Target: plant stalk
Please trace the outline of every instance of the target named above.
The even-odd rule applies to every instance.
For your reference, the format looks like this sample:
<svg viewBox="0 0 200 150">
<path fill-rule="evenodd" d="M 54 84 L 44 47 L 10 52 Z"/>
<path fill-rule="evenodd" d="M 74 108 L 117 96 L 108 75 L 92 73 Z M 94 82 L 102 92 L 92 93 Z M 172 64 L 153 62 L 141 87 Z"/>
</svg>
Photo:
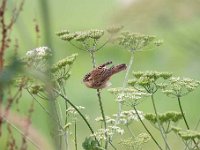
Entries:
<svg viewBox="0 0 200 150">
<path fill-rule="evenodd" d="M 176 97 L 178 98 L 179 109 L 180 109 L 182 115 L 186 126 L 189 131 L 190 129 L 190 128 L 187 121 L 183 111 L 180 99 L 180 96 Z M 194 142 L 196 148 L 199 149 L 197 142 L 193 139 L 192 141 Z"/>
<path fill-rule="evenodd" d="M 74 125 L 74 131 L 75 129 L 74 133 L 75 131 L 74 135 L 75 133 L 75 150 L 78 150 L 77 145 L 77 128 L 76 119 Z"/>
<path fill-rule="evenodd" d="M 105 149 L 107 149 L 108 145 L 108 141 L 107 137 L 108 139 L 107 130 L 106 132 L 107 127 L 106 120 L 103 108 L 101 97 L 100 89 L 97 89 L 97 94 L 99 102 L 99 106 L 100 106 L 101 113 L 103 120 L 105 132 L 106 141 L 105 144 Z"/>
<path fill-rule="evenodd" d="M 87 120 L 84 116 L 74 104 L 68 99 L 58 91 L 55 89 L 53 90 L 59 95 L 73 107 L 85 122 L 88 127 L 90 130 L 93 135 L 94 133 L 94 131 L 91 126 Z M 98 140 L 97 140 L 95 136 L 95 139 L 98 143 L 99 144 Z"/>
<path fill-rule="evenodd" d="M 105 142 L 105 150 L 107 150 L 108 144 L 108 139 L 107 130 L 106 132 L 107 128 L 106 120 L 103 108 L 103 106 L 101 98 L 101 94 L 100 89 L 97 89 L 97 95 L 98 99 L 101 112 L 101 113 L 103 120 L 105 132 L 106 141 Z M 96 67 L 96 63 L 94 53 L 93 51 L 90 51 L 90 55 L 92 60 L 93 69 L 94 68 Z"/>
<path fill-rule="evenodd" d="M 134 51 L 131 52 L 131 57 L 129 62 L 125 76 L 122 87 L 122 90 L 124 90 L 125 86 L 126 88 L 129 72 L 130 74 L 130 70 L 132 66 L 134 58 Z M 118 108 L 118 115 L 121 113 L 122 109 L 122 105 L 119 101 Z"/>
<path fill-rule="evenodd" d="M 179 108 L 183 117 L 185 124 L 188 130 L 190 129 L 189 125 L 188 124 L 185 116 L 183 111 L 180 99 L 180 97 L 178 97 L 178 100 Z"/>
<path fill-rule="evenodd" d="M 165 143 L 166 147 L 166 149 L 170 150 L 171 149 L 167 141 L 166 140 L 165 136 L 166 136 L 164 132 L 163 131 L 163 127 L 161 125 L 158 115 L 157 110 L 155 104 L 155 102 L 153 94 L 152 93 L 151 98 L 152 102 L 154 111 L 156 116 L 156 120 L 158 121 L 158 127 L 160 131 L 162 137 Z"/>
<path fill-rule="evenodd" d="M 144 123 L 141 118 L 137 110 L 135 105 L 133 106 L 138 118 L 147 132 L 148 132 L 152 139 L 158 147 L 160 150 L 164 150 L 162 148 L 153 136 Z"/>
</svg>

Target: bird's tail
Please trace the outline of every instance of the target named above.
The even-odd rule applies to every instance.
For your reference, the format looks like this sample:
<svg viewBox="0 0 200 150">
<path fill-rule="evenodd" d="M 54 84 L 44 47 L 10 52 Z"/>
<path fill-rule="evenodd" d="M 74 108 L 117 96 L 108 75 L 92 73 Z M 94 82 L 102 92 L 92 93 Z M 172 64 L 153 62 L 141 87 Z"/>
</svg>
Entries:
<svg viewBox="0 0 200 150">
<path fill-rule="evenodd" d="M 126 70 L 127 66 L 126 64 L 121 64 L 114 66 L 111 68 L 112 72 L 112 74 L 115 74 L 121 71 Z"/>
</svg>

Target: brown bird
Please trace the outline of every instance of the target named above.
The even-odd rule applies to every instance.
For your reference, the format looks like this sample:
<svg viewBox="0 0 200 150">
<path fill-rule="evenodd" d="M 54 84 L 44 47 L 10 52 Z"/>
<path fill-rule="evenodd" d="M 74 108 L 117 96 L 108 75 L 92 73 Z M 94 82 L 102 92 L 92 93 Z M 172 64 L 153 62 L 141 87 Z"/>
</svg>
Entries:
<svg viewBox="0 0 200 150">
<path fill-rule="evenodd" d="M 101 89 L 106 87 L 112 84 L 108 82 L 108 81 L 112 75 L 113 75 L 121 71 L 126 69 L 127 68 L 126 64 L 121 64 L 114 66 L 113 66 L 109 68 L 106 66 L 112 63 L 112 61 L 108 61 L 110 62 L 107 62 L 95 68 L 89 73 L 84 76 L 83 81 L 87 87 L 95 89 Z"/>
</svg>

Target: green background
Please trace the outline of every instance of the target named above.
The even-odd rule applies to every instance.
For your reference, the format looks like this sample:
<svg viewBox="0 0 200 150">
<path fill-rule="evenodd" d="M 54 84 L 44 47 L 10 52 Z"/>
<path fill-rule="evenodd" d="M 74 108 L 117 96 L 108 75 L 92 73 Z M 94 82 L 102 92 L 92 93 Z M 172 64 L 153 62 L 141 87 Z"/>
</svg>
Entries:
<svg viewBox="0 0 200 150">
<path fill-rule="evenodd" d="M 199 67 L 200 63 L 200 43 L 199 39 L 200 35 L 200 1 L 179 0 L 175 1 L 171 0 L 151 0 L 139 0 L 129 4 L 125 4 L 125 1 L 115 0 L 59 0 L 55 1 L 39 0 L 26 0 L 22 11 L 15 25 L 11 34 L 11 40 L 18 40 L 19 47 L 18 51 L 21 56 L 25 55 L 26 51 L 34 48 L 40 46 L 47 46 L 54 50 L 54 55 L 55 61 L 65 57 L 73 53 L 80 53 L 72 69 L 72 75 L 67 84 L 67 95 L 76 105 L 80 105 L 86 107 L 84 113 L 90 116 L 90 120 L 94 126 L 94 118 L 100 116 L 100 112 L 96 95 L 96 91 L 85 87 L 82 82 L 83 77 L 92 67 L 91 61 L 88 53 L 78 50 L 67 43 L 59 39 L 55 34 L 55 32 L 65 29 L 72 31 L 86 30 L 91 29 L 105 29 L 111 25 L 123 25 L 125 30 L 155 35 L 159 38 L 165 40 L 163 45 L 150 51 L 136 53 L 132 70 L 138 71 L 152 70 L 173 72 L 174 76 L 179 76 L 188 77 L 200 80 L 200 71 Z M 111 59 L 114 64 L 123 63 L 128 63 L 130 55 L 126 50 L 119 46 L 111 44 L 109 44 L 96 54 L 97 63 L 100 64 Z M 200 98 L 199 89 L 182 98 L 182 102 L 186 115 L 191 127 L 195 126 L 199 118 L 199 100 Z M 35 102 L 35 112 L 33 113 L 32 122 L 36 129 L 43 134 L 46 139 L 50 141 L 48 118 L 41 108 Z M 177 101 L 160 94 L 156 96 L 158 111 L 163 113 L 167 110 L 178 110 Z M 107 115 L 111 115 L 117 112 L 117 104 L 113 96 L 105 89 L 102 94 L 104 108 Z M 79 149 L 81 149 L 80 145 L 89 132 L 85 125 L 80 118 L 78 124 L 79 137 L 78 135 Z M 26 113 L 32 99 L 24 91 L 23 97 L 20 101 L 20 114 Z M 111 79 L 112 87 L 121 87 L 125 73 L 120 73 Z M 152 106 L 148 98 L 138 107 L 145 112 L 153 112 Z M 7 12 L 8 20 L 12 13 L 12 8 L 18 1 L 12 0 L 7 3 L 9 3 Z M 138 133 L 144 131 L 140 123 L 133 123 L 132 128 L 134 132 Z M 175 136 L 170 136 L 169 140 L 174 149 L 181 149 L 179 144 L 174 140 Z M 39 46 L 36 42 L 35 24 L 39 25 L 40 33 Z M 6 60 L 13 54 L 14 42 L 13 41 L 6 54 Z M 156 149 L 152 141 L 145 145 L 146 149 Z M 4 139 L 0 139 L 0 150 L 4 145 Z M 149 125 L 152 130 L 155 131 L 154 135 L 160 135 Z M 181 121 L 179 126 L 184 126 Z M 46 102 L 41 102 L 46 106 Z"/>
</svg>

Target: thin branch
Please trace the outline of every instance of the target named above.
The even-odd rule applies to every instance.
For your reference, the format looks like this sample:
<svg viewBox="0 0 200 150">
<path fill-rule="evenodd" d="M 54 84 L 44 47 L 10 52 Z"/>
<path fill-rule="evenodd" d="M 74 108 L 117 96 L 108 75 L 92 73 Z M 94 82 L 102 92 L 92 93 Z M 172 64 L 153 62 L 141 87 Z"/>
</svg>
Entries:
<svg viewBox="0 0 200 150">
<path fill-rule="evenodd" d="M 97 51 L 101 49 L 109 42 L 111 42 L 109 41 L 113 38 L 112 37 L 111 35 L 110 38 L 106 41 L 104 42 L 106 43 L 104 43 L 99 47 L 94 51 Z"/>
<path fill-rule="evenodd" d="M 59 95 L 66 101 L 75 109 L 85 122 L 88 127 L 90 130 L 93 135 L 94 133 L 94 131 L 85 117 L 73 103 L 62 94 L 58 91 L 55 89 L 53 90 Z M 96 137 L 95 138 L 96 140 Z"/>
<path fill-rule="evenodd" d="M 100 89 L 97 89 L 97 94 L 99 102 L 99 104 L 102 116 L 104 125 L 105 133 L 106 140 L 105 145 L 105 149 L 107 149 L 108 145 L 108 139 L 107 130 L 106 132 L 107 127 L 106 120 L 103 108 L 103 106 L 101 98 Z"/>
<path fill-rule="evenodd" d="M 130 72 L 130 70 L 132 66 L 134 58 L 134 51 L 132 51 L 131 54 L 131 58 L 130 58 L 127 70 L 125 76 L 123 83 L 122 88 L 123 93 L 121 94 L 124 94 L 124 90 L 127 84 L 128 76 Z M 119 101 L 118 108 L 118 119 L 119 117 L 119 116 L 122 110 L 122 105 Z"/>
<path fill-rule="evenodd" d="M 165 143 L 166 147 L 166 148 L 170 150 L 171 149 L 167 141 L 166 142 L 165 133 L 163 133 L 163 128 L 160 122 L 157 111 L 155 104 L 155 102 L 153 94 L 152 93 L 151 98 L 152 102 L 154 111 L 156 116 L 156 120 L 158 121 L 158 126 L 162 137 Z"/>
<path fill-rule="evenodd" d="M 75 150 L 78 150 L 77 143 L 77 128 L 76 119 L 75 121 L 74 128 L 75 140 Z"/>
<path fill-rule="evenodd" d="M 70 41 L 69 42 L 70 44 L 76 48 L 84 51 L 88 51 L 87 50 L 78 46 L 74 44 Z"/>
<path fill-rule="evenodd" d="M 177 97 L 178 99 L 179 108 L 183 117 L 185 124 L 188 130 L 190 129 L 190 128 L 187 122 L 186 118 L 184 114 L 180 100 L 180 97 Z"/>
<path fill-rule="evenodd" d="M 97 89 L 97 95 L 98 99 L 101 112 L 101 113 L 103 120 L 105 132 L 106 141 L 105 142 L 105 149 L 107 150 L 108 144 L 108 140 L 109 142 L 108 138 L 107 131 L 106 132 L 107 128 L 106 120 L 103 108 L 103 106 L 101 98 L 101 94 L 100 89 Z M 90 52 L 91 57 L 92 61 L 93 68 L 97 67 L 96 66 L 96 63 L 94 55 L 94 52 Z"/>
<path fill-rule="evenodd" d="M 27 89 L 28 92 L 31 96 L 40 106 L 43 110 L 44 111 L 46 112 L 48 116 L 52 118 L 59 127 L 64 131 L 64 129 L 60 124 L 56 118 L 54 118 L 48 110 L 35 98 L 32 93 L 29 93 L 31 92 Z"/>
<path fill-rule="evenodd" d="M 180 99 L 179 95 L 177 98 L 178 98 L 178 102 L 180 110 L 184 120 L 186 126 L 189 131 L 190 129 L 190 128 L 187 121 L 183 111 Z M 196 148 L 199 149 L 198 145 L 195 140 L 196 139 L 192 139 L 192 140 L 194 143 Z"/>
<path fill-rule="evenodd" d="M 148 132 L 152 139 L 153 140 L 160 150 L 164 150 L 162 148 L 153 136 L 144 123 L 141 118 L 137 110 L 135 104 L 133 107 L 135 111 L 138 118 L 147 132 Z"/>
</svg>

